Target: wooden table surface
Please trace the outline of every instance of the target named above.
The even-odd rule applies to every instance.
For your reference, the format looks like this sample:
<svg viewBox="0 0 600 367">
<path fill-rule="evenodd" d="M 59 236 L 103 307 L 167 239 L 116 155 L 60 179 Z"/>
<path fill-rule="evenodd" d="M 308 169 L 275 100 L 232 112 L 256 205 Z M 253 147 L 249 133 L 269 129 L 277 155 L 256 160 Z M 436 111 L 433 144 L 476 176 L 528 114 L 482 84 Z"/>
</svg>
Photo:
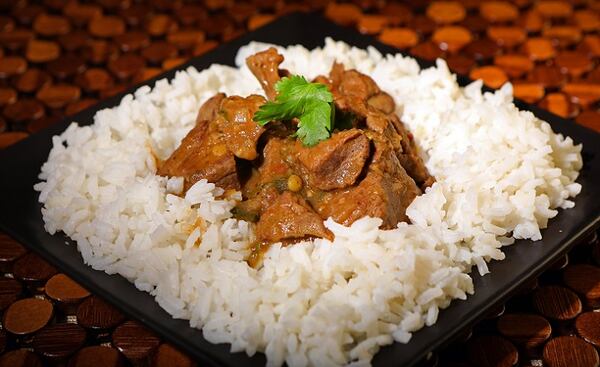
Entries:
<svg viewBox="0 0 600 367">
<path fill-rule="evenodd" d="M 578 123 L 600 132 L 600 0 L 414 1 L 357 0 L 348 2 L 269 0 L 240 1 L 224 0 L 185 1 L 179 0 L 104 0 L 92 1 L 50 0 L 40 1 L 0 0 L 0 149 L 123 90 L 188 60 L 282 15 L 294 11 L 318 11 L 335 22 L 426 59 L 445 58 L 453 71 L 483 79 L 488 86 L 498 87 L 508 80 L 513 83 L 515 96 Z M 194 366 L 194 361 L 85 289 L 4 234 L 0 233 L 0 307 L 2 319 L 0 334 L 0 366 Z M 549 366 L 588 367 L 599 366 L 600 312 L 600 244 L 596 233 L 577 246 L 555 266 L 451 346 L 432 355 L 422 366 Z"/>
</svg>

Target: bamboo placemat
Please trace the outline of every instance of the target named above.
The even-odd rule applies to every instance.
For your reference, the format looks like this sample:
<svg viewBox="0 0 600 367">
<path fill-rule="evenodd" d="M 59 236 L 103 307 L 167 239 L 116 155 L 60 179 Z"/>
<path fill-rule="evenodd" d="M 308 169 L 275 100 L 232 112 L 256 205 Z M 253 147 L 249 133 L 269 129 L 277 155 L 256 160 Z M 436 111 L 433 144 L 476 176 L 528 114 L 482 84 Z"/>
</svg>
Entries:
<svg viewBox="0 0 600 367">
<path fill-rule="evenodd" d="M 493 88 L 511 80 L 517 97 L 600 132 L 600 1 L 559 1 L 412 1 L 358 0 L 350 2 L 261 0 L 238 2 L 230 0 L 205 0 L 201 2 L 174 0 L 133 1 L 105 0 L 79 2 L 62 0 L 28 1 L 0 0 L 0 149 L 112 95 L 186 61 L 282 15 L 294 11 L 319 11 L 334 21 L 426 59 L 445 58 L 453 71 L 482 79 Z M 192 360 L 78 285 L 4 234 L 0 234 L 0 306 L 2 317 L 0 336 L 0 366 L 193 366 Z M 432 355 L 422 366 L 598 366 L 600 312 L 600 243 L 596 235 L 577 246 L 566 258 L 542 275 L 530 288 L 509 302 L 451 346 Z"/>
</svg>

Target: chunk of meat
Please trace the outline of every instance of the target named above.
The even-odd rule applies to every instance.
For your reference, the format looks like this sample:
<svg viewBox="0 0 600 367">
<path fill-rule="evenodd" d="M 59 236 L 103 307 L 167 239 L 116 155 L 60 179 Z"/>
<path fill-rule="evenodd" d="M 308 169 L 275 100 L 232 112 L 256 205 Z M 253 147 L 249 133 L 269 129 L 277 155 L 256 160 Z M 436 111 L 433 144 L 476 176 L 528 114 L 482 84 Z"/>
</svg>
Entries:
<svg viewBox="0 0 600 367">
<path fill-rule="evenodd" d="M 300 142 L 296 142 L 297 158 L 301 170 L 307 178 L 309 185 L 320 190 L 330 190 L 343 188 L 354 184 L 362 171 L 369 155 L 369 141 L 362 131 L 357 129 L 350 129 L 332 134 L 331 138 L 321 142 L 313 147 L 305 147 Z"/>
<path fill-rule="evenodd" d="M 392 98 L 386 93 L 381 91 L 374 81 L 368 76 L 354 70 L 344 70 L 343 65 L 334 62 L 329 77 L 333 91 L 335 106 L 343 111 L 348 110 L 363 118 L 367 128 L 381 134 L 390 142 L 399 161 L 409 176 L 413 178 L 417 184 L 424 188 L 432 184 L 433 179 L 429 174 L 422 160 L 418 154 L 416 144 L 402 123 L 395 114 L 395 104 Z"/>
<path fill-rule="evenodd" d="M 253 120 L 254 113 L 267 101 L 262 96 L 256 95 L 251 95 L 247 97 L 234 96 L 223 99 L 220 105 L 222 109 L 216 119 L 220 131 L 223 135 L 223 139 L 227 142 L 228 149 L 238 158 L 249 160 L 253 160 L 257 158 L 258 154 L 256 147 L 260 137 L 266 129 L 259 125 Z"/>
<path fill-rule="evenodd" d="M 388 94 L 384 92 L 379 93 L 371 96 L 367 99 L 367 104 L 372 107 L 386 114 L 390 114 L 394 113 L 395 109 L 395 103 L 392 97 Z"/>
<path fill-rule="evenodd" d="M 220 93 L 205 101 L 198 114 L 196 127 L 189 132 L 169 158 L 160 165 L 158 174 L 169 176 L 184 176 L 184 189 L 186 190 L 199 180 L 206 179 L 224 189 L 240 189 L 240 184 L 234 156 L 253 161 L 258 155 L 256 147 L 260 135 L 264 132 L 264 128 L 255 123 L 252 118 L 255 112 L 265 101 L 264 96 L 252 95 L 245 98 L 237 96 L 227 97 Z"/>
<path fill-rule="evenodd" d="M 246 59 L 246 63 L 250 70 L 259 81 L 267 96 L 271 100 L 275 100 L 277 93 L 275 89 L 275 85 L 280 79 L 279 66 L 284 60 L 283 56 L 279 54 L 275 48 L 271 47 L 269 49 L 255 54 Z"/>
<path fill-rule="evenodd" d="M 259 183 L 262 184 L 274 181 L 280 179 L 287 179 L 293 172 L 290 166 L 290 150 L 294 143 L 291 139 L 271 137 L 263 149 L 263 160 L 258 170 L 259 176 L 260 176 Z"/>
<path fill-rule="evenodd" d="M 372 78 L 355 70 L 346 70 L 343 74 L 338 88 L 343 95 L 348 96 L 355 96 L 360 98 L 361 100 L 366 101 L 370 97 L 380 92 L 380 90 Z"/>
<path fill-rule="evenodd" d="M 366 114 L 365 125 L 371 130 L 380 134 L 387 139 L 393 148 L 397 155 L 402 153 L 402 136 L 398 132 L 393 123 L 392 124 L 389 116 L 378 110 L 370 109 Z"/>
<path fill-rule="evenodd" d="M 240 189 L 240 184 L 237 176 L 236 163 L 233 155 L 228 149 L 219 132 L 215 123 L 212 121 L 199 123 L 185 136 L 180 145 L 159 167 L 158 174 L 162 176 L 173 176 L 184 177 L 184 191 L 200 180 L 205 179 L 224 189 Z"/>
<path fill-rule="evenodd" d="M 240 202 L 232 209 L 232 213 L 235 218 L 251 222 L 257 222 L 260 217 L 262 212 L 274 202 L 274 201 L 280 194 L 283 181 L 273 181 L 273 182 L 266 184 L 260 186 L 255 195 L 248 199 Z"/>
<path fill-rule="evenodd" d="M 331 195 L 326 202 L 318 207 L 321 217 L 332 217 L 335 221 L 344 225 L 350 225 L 357 220 L 366 216 L 377 217 L 383 220 L 382 228 L 387 229 L 393 228 L 400 222 L 408 221 L 405 211 L 406 208 L 418 194 L 404 185 L 397 183 L 391 178 L 377 174 L 371 173 L 357 186 L 353 186 L 348 190 Z"/>
<path fill-rule="evenodd" d="M 358 185 L 345 189 L 324 193 L 320 198 L 311 201 L 315 209 L 323 218 L 332 217 L 336 222 L 346 225 L 350 225 L 355 221 L 365 216 L 380 217 L 383 221 L 382 227 L 386 229 L 394 228 L 398 222 L 407 221 L 408 218 L 405 213 L 407 207 L 421 192 L 412 178 L 407 174 L 395 155 L 391 146 L 383 137 L 373 133 L 372 137 L 375 147 L 375 151 L 372 162 L 365 177 Z"/>
<path fill-rule="evenodd" d="M 218 93 L 212 97 L 207 100 L 200 108 L 196 120 L 197 124 L 203 121 L 211 121 L 215 119 L 221 107 L 221 102 L 225 99 L 226 95 L 223 93 Z"/>
<path fill-rule="evenodd" d="M 288 178 L 293 172 L 289 164 L 285 161 L 284 156 L 290 146 L 294 144 L 292 141 L 271 136 L 263 150 L 263 158 L 261 163 L 257 169 L 253 169 L 251 176 L 242 188 L 242 193 L 245 200 L 237 204 L 233 214 L 238 218 L 253 221 L 251 218 L 259 218 L 262 212 L 271 205 L 275 198 L 287 189 Z"/>
<path fill-rule="evenodd" d="M 390 120 L 401 137 L 402 151 L 397 153 L 397 155 L 400 162 L 407 172 L 417 183 L 423 189 L 432 185 L 436 181 L 429 173 L 422 159 L 418 154 L 418 149 L 411 133 L 407 131 L 403 124 L 396 115 L 390 115 Z"/>
<path fill-rule="evenodd" d="M 300 195 L 287 191 L 277 197 L 273 203 L 265 210 L 257 224 L 256 229 L 257 240 L 273 243 L 285 240 L 295 240 L 313 237 L 327 238 L 331 240 L 333 237 L 332 233 L 325 227 L 321 218 L 308 204 Z"/>
<path fill-rule="evenodd" d="M 342 63 L 334 62 L 330 71 L 329 78 L 331 82 L 332 89 L 336 90 L 337 91 L 345 72 L 345 68 L 343 64 Z"/>
</svg>

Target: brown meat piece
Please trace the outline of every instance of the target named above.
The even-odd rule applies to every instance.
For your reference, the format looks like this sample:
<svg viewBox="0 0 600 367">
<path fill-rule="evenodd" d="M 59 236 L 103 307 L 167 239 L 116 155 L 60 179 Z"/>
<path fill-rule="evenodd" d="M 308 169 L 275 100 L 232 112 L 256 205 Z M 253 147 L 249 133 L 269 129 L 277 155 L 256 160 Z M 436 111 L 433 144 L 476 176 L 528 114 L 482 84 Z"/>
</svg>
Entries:
<svg viewBox="0 0 600 367">
<path fill-rule="evenodd" d="M 197 116 L 196 123 L 200 123 L 202 121 L 211 121 L 215 119 L 221 107 L 221 102 L 225 99 L 226 95 L 223 93 L 219 93 L 208 99 L 202 106 L 201 106 Z"/>
<path fill-rule="evenodd" d="M 362 131 L 357 129 L 352 129 L 334 133 L 329 139 L 319 143 L 313 147 L 305 147 L 300 142 L 296 142 L 297 155 L 296 156 L 299 163 L 300 169 L 304 174 L 310 186 L 322 190 L 340 189 L 354 184 L 363 169 L 369 155 L 369 141 Z"/>
<path fill-rule="evenodd" d="M 395 112 L 395 103 L 392 97 L 388 94 L 384 92 L 379 93 L 369 97 L 367 101 L 368 105 L 386 114 L 391 114 Z"/>
<path fill-rule="evenodd" d="M 238 219 L 245 220 L 251 222 L 256 222 L 260 217 L 262 212 L 273 203 L 276 198 L 280 195 L 280 191 L 278 187 L 278 182 L 273 182 L 269 184 L 261 186 L 256 195 L 246 200 L 237 203 L 232 212 L 233 216 Z"/>
<path fill-rule="evenodd" d="M 262 96 L 254 95 L 244 98 L 238 96 L 226 97 L 221 92 L 205 101 L 198 114 L 196 127 L 189 132 L 178 147 L 167 160 L 163 162 L 158 171 L 158 175 L 175 176 L 183 176 L 185 181 L 184 189 L 186 190 L 199 180 L 206 179 L 224 189 L 241 189 L 234 156 L 250 160 L 257 158 L 256 144 L 264 129 L 252 120 L 254 113 L 266 101 Z"/>
<path fill-rule="evenodd" d="M 391 123 L 391 115 L 386 115 L 381 111 L 373 109 L 369 109 L 366 115 L 365 123 L 367 128 L 380 134 L 387 139 L 393 148 L 397 155 L 403 153 L 402 136 L 398 132 L 393 123 Z"/>
<path fill-rule="evenodd" d="M 395 127 L 396 131 L 400 134 L 401 138 L 402 151 L 397 153 L 398 159 L 407 172 L 420 186 L 423 189 L 432 185 L 436 181 L 428 172 L 422 159 L 418 154 L 418 149 L 414 140 L 412 133 L 408 132 L 405 127 L 395 114 L 390 115 L 390 120 Z"/>
<path fill-rule="evenodd" d="M 200 180 L 205 179 L 224 189 L 240 189 L 240 184 L 237 176 L 236 163 L 233 154 L 229 151 L 218 130 L 216 124 L 212 122 L 201 122 L 186 135 L 177 149 L 159 166 L 158 174 L 162 176 L 173 176 L 184 177 L 184 191 Z"/>
<path fill-rule="evenodd" d="M 283 56 L 279 54 L 275 48 L 272 47 L 264 51 L 259 52 L 247 58 L 246 62 L 250 70 L 259 81 L 267 96 L 271 100 L 275 100 L 277 93 L 275 89 L 275 85 L 280 79 L 279 66 L 284 60 Z"/>
<path fill-rule="evenodd" d="M 262 96 L 256 95 L 251 95 L 245 98 L 234 96 L 223 99 L 221 103 L 221 112 L 216 119 L 220 131 L 223 135 L 223 139 L 227 144 L 228 149 L 238 158 L 249 160 L 257 159 L 258 153 L 256 148 L 258 140 L 265 129 L 253 120 L 254 113 L 267 101 Z"/>
<path fill-rule="evenodd" d="M 242 193 L 245 200 L 237 204 L 234 215 L 241 219 L 246 219 L 254 217 L 258 218 L 263 211 L 272 204 L 275 198 L 283 192 L 287 190 L 287 184 L 288 178 L 293 172 L 289 165 L 285 160 L 284 155 L 289 146 L 293 146 L 294 142 L 290 140 L 271 136 L 263 150 L 263 159 L 258 169 L 253 169 L 251 176 L 242 188 Z"/>
<path fill-rule="evenodd" d="M 383 228 L 388 229 L 393 228 L 400 222 L 409 220 L 405 213 L 408 206 L 420 192 L 414 181 L 404 170 L 394 153 L 393 149 L 385 139 L 377 134 L 373 134 L 372 138 L 375 145 L 375 153 L 366 176 L 358 185 L 342 190 L 326 193 L 316 200 L 311 201 L 316 210 L 323 218 L 332 217 L 336 222 L 346 225 L 350 225 L 355 221 L 365 216 L 380 217 L 383 221 Z"/>
<path fill-rule="evenodd" d="M 367 128 L 383 135 L 390 143 L 400 163 L 408 174 L 419 185 L 424 188 L 430 185 L 433 181 L 420 157 L 412 136 L 395 114 L 395 104 L 392 98 L 386 93 L 381 91 L 374 81 L 368 76 L 354 70 L 344 70 L 343 65 L 334 62 L 329 77 L 333 89 L 334 99 L 337 108 L 351 111 L 365 120 Z"/>
<path fill-rule="evenodd" d="M 344 90 L 341 89 L 341 85 L 348 72 L 344 68 L 343 64 L 334 62 L 328 78 L 319 75 L 316 80 L 321 83 L 325 84 L 332 93 L 334 98 L 334 102 L 337 108 L 342 111 L 351 111 L 357 115 L 363 117 L 366 115 L 367 111 L 365 100 L 366 97 L 362 96 L 359 91 L 350 91 L 350 93 L 346 93 L 353 82 L 347 83 Z M 355 77 L 362 74 L 356 72 L 352 74 Z M 369 83 L 362 83 L 365 85 Z"/>
<path fill-rule="evenodd" d="M 366 216 L 377 217 L 383 220 L 382 228 L 387 229 L 395 228 L 397 223 L 409 221 L 405 213 L 406 208 L 418 193 L 411 190 L 401 184 L 395 183 L 392 178 L 372 173 L 365 178 L 360 184 L 342 192 L 335 193 L 329 197 L 325 204 L 318 207 L 319 214 L 323 217 L 332 217 L 335 221 L 344 225 L 350 225 L 357 220 Z"/>
<path fill-rule="evenodd" d="M 370 97 L 380 92 L 379 88 L 374 81 L 370 77 L 355 70 L 346 70 L 343 74 L 338 88 L 342 95 L 347 96 L 355 96 L 360 98 L 361 100 L 366 101 Z"/>
<path fill-rule="evenodd" d="M 256 229 L 257 240 L 273 243 L 285 240 L 295 240 L 313 237 L 327 238 L 331 240 L 333 237 L 332 233 L 326 229 L 320 216 L 316 213 L 313 210 L 303 198 L 297 194 L 287 191 L 277 197 L 273 203 L 265 210 L 257 224 Z"/>
<path fill-rule="evenodd" d="M 263 160 L 258 170 L 260 177 L 259 182 L 262 184 L 272 182 L 276 180 L 287 179 L 293 172 L 290 166 L 290 150 L 294 143 L 292 140 L 273 137 L 266 144 L 263 151 Z"/>
<path fill-rule="evenodd" d="M 329 78 L 331 82 L 332 88 L 337 91 L 345 72 L 345 68 L 343 64 L 336 62 L 334 62 L 330 71 Z"/>
</svg>

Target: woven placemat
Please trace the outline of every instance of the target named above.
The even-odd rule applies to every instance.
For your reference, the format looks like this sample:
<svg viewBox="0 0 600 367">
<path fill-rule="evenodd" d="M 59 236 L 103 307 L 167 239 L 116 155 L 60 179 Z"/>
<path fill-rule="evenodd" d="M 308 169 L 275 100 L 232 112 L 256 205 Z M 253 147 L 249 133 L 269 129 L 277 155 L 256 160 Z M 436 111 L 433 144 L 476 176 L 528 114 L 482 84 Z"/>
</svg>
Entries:
<svg viewBox="0 0 600 367">
<path fill-rule="evenodd" d="M 187 60 L 292 11 L 319 11 L 335 22 L 373 36 L 384 42 L 426 59 L 445 58 L 453 71 L 483 79 L 488 86 L 498 87 L 510 79 L 517 97 L 600 132 L 600 1 L 558 1 L 412 1 L 358 0 L 351 2 L 260 0 L 237 2 L 230 0 L 205 0 L 201 2 L 174 0 L 133 1 L 122 0 L 76 1 L 54 0 L 38 1 L 0 0 L 0 149 L 123 90 Z M 0 311 L 3 315 L 0 336 L 0 366 L 129 366 L 193 366 L 192 360 L 83 288 L 7 236 L 0 233 Z M 600 244 L 596 236 L 581 243 L 520 296 L 514 298 L 450 347 L 433 354 L 422 366 L 597 366 L 600 343 L 600 311 L 600 286 Z"/>
</svg>

